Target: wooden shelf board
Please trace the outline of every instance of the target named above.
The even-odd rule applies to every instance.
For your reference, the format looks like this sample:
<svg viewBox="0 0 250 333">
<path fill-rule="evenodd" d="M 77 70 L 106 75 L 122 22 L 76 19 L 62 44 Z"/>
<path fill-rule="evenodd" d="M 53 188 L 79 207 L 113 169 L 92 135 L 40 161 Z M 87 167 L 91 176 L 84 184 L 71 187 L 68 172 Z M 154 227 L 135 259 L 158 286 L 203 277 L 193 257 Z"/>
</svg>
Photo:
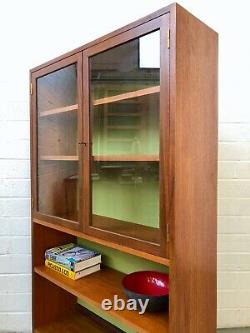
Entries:
<svg viewBox="0 0 250 333">
<path fill-rule="evenodd" d="M 107 125 L 106 128 L 108 129 L 123 130 L 132 130 L 141 129 L 141 125 Z"/>
<path fill-rule="evenodd" d="M 34 268 L 34 271 L 41 276 L 79 298 L 100 309 L 101 309 L 101 303 L 103 299 L 113 299 L 115 294 L 120 298 L 127 300 L 126 299 L 121 282 L 124 274 L 109 268 L 104 268 L 100 271 L 76 281 L 67 278 L 55 272 L 44 266 L 39 266 Z M 116 319 L 141 333 L 157 332 L 158 333 L 168 333 L 168 315 L 167 311 L 159 313 L 145 313 L 142 315 L 135 311 L 130 311 L 126 310 L 122 311 L 114 311 L 112 308 L 108 313 Z"/>
<path fill-rule="evenodd" d="M 92 217 L 92 226 L 95 228 L 111 232 L 115 234 L 119 234 L 124 235 L 131 238 L 137 239 L 138 235 L 141 235 L 142 239 L 150 243 L 155 244 L 159 244 L 160 240 L 160 229 L 147 226 L 131 222 L 121 221 L 121 220 L 93 214 Z"/>
<path fill-rule="evenodd" d="M 142 161 L 140 162 L 155 161 L 155 162 L 159 161 L 159 155 L 142 155 L 134 154 L 128 155 L 130 154 L 122 155 L 97 155 L 93 156 L 93 160 L 96 161 Z M 40 155 L 40 160 L 44 160 L 49 161 L 49 160 L 54 161 L 78 161 L 80 157 L 76 156 L 64 155 L 42 155 L 41 157 Z"/>
<path fill-rule="evenodd" d="M 135 154 L 127 155 L 123 154 L 125 155 L 97 155 L 93 156 L 93 160 L 96 161 L 132 161 L 145 162 L 150 161 L 155 162 L 159 161 L 159 156 L 157 155 L 141 155 Z"/>
<path fill-rule="evenodd" d="M 62 155 L 44 155 L 40 156 L 40 159 L 43 160 L 62 161 L 78 161 L 79 159 L 79 157 L 78 156 Z"/>
<path fill-rule="evenodd" d="M 99 99 L 94 100 L 93 104 L 94 106 L 111 103 L 118 102 L 123 100 L 135 98 L 152 94 L 159 93 L 160 91 L 160 86 L 155 86 L 151 87 L 138 90 L 125 93 L 117 95 L 107 97 Z"/>
<path fill-rule="evenodd" d="M 109 116 L 118 117 L 141 117 L 142 115 L 142 113 L 140 112 L 133 113 L 125 112 L 127 113 L 123 112 L 111 112 L 107 113 L 108 118 Z"/>
<path fill-rule="evenodd" d="M 100 333 L 109 332 L 99 324 L 95 322 L 92 318 L 79 312 L 80 313 L 76 313 L 60 318 L 56 321 L 54 321 L 49 324 L 40 327 L 34 330 L 34 333 L 57 333 L 82 332 Z"/>
<path fill-rule="evenodd" d="M 33 223 L 36 223 L 52 229 L 60 231 L 64 233 L 70 234 L 77 237 L 88 240 L 95 243 L 120 251 L 126 253 L 139 257 L 143 258 L 146 260 L 152 261 L 161 264 L 165 266 L 170 266 L 170 260 L 166 258 L 160 257 L 156 255 L 151 254 L 122 245 L 105 240 L 92 236 L 86 234 L 82 232 L 75 230 L 59 225 L 41 220 L 42 219 L 33 218 Z"/>
<path fill-rule="evenodd" d="M 78 104 L 74 104 L 74 105 L 67 106 L 58 108 L 52 109 L 45 111 L 40 112 L 40 117 L 44 117 L 54 115 L 56 114 L 68 112 L 75 111 L 78 109 Z"/>
</svg>

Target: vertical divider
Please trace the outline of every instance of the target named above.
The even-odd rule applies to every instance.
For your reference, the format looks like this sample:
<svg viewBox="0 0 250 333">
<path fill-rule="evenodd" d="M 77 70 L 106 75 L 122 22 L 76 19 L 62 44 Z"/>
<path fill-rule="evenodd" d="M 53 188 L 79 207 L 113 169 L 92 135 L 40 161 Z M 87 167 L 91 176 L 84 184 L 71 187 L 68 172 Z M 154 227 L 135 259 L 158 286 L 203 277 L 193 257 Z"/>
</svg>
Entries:
<svg viewBox="0 0 250 333">
<path fill-rule="evenodd" d="M 166 14 L 161 17 L 160 40 L 160 156 L 159 160 L 160 166 L 160 221 L 161 237 L 160 241 L 161 245 L 161 255 L 168 257 L 168 253 L 167 232 L 168 234 L 167 226 L 170 221 L 170 200 L 172 191 L 171 186 L 171 170 L 169 162 L 170 162 L 170 124 L 169 120 L 170 114 L 169 110 L 170 106 L 169 101 L 169 63 L 170 59 L 169 54 L 169 49 L 167 46 L 167 41 L 169 29 L 169 14 Z"/>
<path fill-rule="evenodd" d="M 90 172 L 91 154 L 92 146 L 90 140 L 91 135 L 90 130 L 90 119 L 89 112 L 90 114 L 89 105 L 90 105 L 89 100 L 89 94 L 90 96 L 89 89 L 90 89 L 89 84 L 89 63 L 87 54 L 83 51 L 82 55 L 83 75 L 83 108 L 82 112 L 83 116 L 82 120 L 83 124 L 83 143 L 82 147 L 83 153 L 83 169 L 82 176 L 83 190 L 82 207 L 83 227 L 83 231 L 86 232 L 88 227 L 90 223 L 91 205 L 91 195 L 90 176 Z"/>
<path fill-rule="evenodd" d="M 34 267 L 44 263 L 44 253 L 46 249 L 54 246 L 61 245 L 66 243 L 75 242 L 75 237 L 71 235 L 51 229 L 33 222 L 32 225 L 32 268 L 33 276 L 32 280 L 33 288 L 32 298 L 33 308 L 32 316 L 33 324 L 33 329 L 35 329 L 42 325 L 48 324 L 52 321 L 69 314 L 75 310 L 76 301 L 76 297 L 66 292 L 62 289 L 34 273 Z"/>
</svg>

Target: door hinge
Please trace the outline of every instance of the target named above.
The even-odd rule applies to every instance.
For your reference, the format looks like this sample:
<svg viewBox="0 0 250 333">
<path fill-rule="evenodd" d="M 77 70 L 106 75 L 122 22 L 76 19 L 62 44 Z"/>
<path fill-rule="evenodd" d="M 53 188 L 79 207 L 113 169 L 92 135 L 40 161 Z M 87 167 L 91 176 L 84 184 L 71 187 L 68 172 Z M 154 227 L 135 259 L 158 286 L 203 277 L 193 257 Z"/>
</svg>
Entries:
<svg viewBox="0 0 250 333">
<path fill-rule="evenodd" d="M 33 93 L 33 85 L 34 84 L 30 83 L 30 95 L 34 94 Z"/>
<path fill-rule="evenodd" d="M 167 34 L 167 47 L 169 50 L 170 46 L 170 29 L 168 29 Z"/>
<path fill-rule="evenodd" d="M 34 200 L 35 199 L 31 198 L 31 208 L 34 209 Z"/>
<path fill-rule="evenodd" d="M 166 239 L 168 243 L 170 240 L 170 226 L 168 222 L 166 226 L 167 232 L 167 234 Z"/>
</svg>

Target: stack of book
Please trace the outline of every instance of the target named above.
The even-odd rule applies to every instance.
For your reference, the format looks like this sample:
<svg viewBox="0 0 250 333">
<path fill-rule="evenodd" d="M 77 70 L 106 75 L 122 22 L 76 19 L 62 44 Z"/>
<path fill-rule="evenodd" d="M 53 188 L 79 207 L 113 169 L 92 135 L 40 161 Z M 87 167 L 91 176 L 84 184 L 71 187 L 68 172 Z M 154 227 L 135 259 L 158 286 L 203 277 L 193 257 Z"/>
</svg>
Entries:
<svg viewBox="0 0 250 333">
<path fill-rule="evenodd" d="M 71 279 L 76 280 L 100 270 L 101 254 L 91 250 L 82 247 L 73 243 L 68 244 L 52 248 L 45 251 L 45 265 L 49 268 Z"/>
</svg>

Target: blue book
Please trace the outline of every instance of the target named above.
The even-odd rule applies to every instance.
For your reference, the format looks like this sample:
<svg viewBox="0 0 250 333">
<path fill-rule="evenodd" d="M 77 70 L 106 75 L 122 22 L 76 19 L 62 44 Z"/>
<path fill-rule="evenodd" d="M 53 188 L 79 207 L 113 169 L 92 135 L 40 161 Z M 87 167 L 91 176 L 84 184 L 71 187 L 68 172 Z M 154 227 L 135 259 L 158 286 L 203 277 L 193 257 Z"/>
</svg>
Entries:
<svg viewBox="0 0 250 333">
<path fill-rule="evenodd" d="M 45 251 L 45 259 L 50 260 L 71 270 L 76 272 L 101 263 L 101 254 L 91 250 L 82 247 L 73 243 L 68 244 L 52 248 Z"/>
</svg>

